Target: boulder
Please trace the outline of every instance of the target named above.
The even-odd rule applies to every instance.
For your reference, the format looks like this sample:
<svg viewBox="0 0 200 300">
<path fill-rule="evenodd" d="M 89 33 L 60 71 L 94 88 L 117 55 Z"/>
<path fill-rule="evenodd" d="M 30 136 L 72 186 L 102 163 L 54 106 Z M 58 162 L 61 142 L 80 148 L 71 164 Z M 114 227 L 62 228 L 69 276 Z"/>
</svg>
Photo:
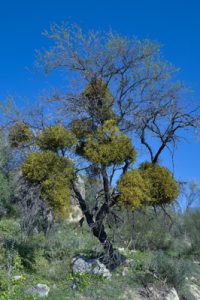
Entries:
<svg viewBox="0 0 200 300">
<path fill-rule="evenodd" d="M 92 274 L 101 275 L 106 278 L 110 278 L 111 277 L 111 273 L 110 272 L 103 263 L 102 263 L 97 259 L 90 259 L 82 256 L 78 256 L 72 259 L 72 267 L 73 273 L 87 273 Z"/>
<path fill-rule="evenodd" d="M 179 297 L 176 290 L 173 288 L 172 288 L 166 296 L 166 298 L 164 299 L 169 300 L 179 300 Z"/>
<path fill-rule="evenodd" d="M 145 288 L 139 289 L 138 292 L 139 295 L 142 296 L 142 299 L 147 300 L 147 299 L 154 300 L 180 300 L 178 295 L 175 289 L 173 288 L 169 289 L 168 287 L 161 283 L 157 284 L 154 284 L 150 285 Z M 129 299 L 135 299 L 134 297 L 132 298 L 129 297 Z"/>
<path fill-rule="evenodd" d="M 34 296 L 43 297 L 44 297 L 48 296 L 50 289 L 46 284 L 37 284 L 37 285 L 30 288 L 27 292 L 28 293 Z"/>
<path fill-rule="evenodd" d="M 126 276 L 127 275 L 129 271 L 128 267 L 124 267 L 123 271 L 122 272 L 122 276 Z"/>
<path fill-rule="evenodd" d="M 80 221 L 83 217 L 83 215 L 82 210 L 81 210 L 76 198 L 74 194 L 72 194 L 71 199 L 71 211 L 67 220 L 70 223 L 76 223 Z M 85 183 L 83 179 L 79 174 L 75 183 L 78 190 L 83 198 L 84 200 L 85 198 Z"/>
<path fill-rule="evenodd" d="M 13 275 L 13 280 L 16 281 L 21 280 L 23 277 L 20 275 L 15 275 L 14 277 Z"/>
<path fill-rule="evenodd" d="M 189 285 L 189 290 L 191 294 L 193 297 L 193 299 L 198 300 L 200 300 L 200 288 L 197 284 L 193 283 Z"/>
</svg>

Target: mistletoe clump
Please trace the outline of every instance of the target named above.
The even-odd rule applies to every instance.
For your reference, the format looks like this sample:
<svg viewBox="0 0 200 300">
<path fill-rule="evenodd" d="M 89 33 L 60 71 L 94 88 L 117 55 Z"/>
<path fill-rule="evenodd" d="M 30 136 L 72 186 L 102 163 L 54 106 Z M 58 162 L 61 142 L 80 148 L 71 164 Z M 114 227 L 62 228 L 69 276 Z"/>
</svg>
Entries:
<svg viewBox="0 0 200 300">
<path fill-rule="evenodd" d="M 9 133 L 9 142 L 11 147 L 13 148 L 17 148 L 24 147 L 28 146 L 33 143 L 33 132 L 25 122 L 19 121 L 10 128 Z"/>
<path fill-rule="evenodd" d="M 142 177 L 145 182 L 147 182 L 150 194 L 152 204 L 159 205 L 170 203 L 176 200 L 178 196 L 179 192 L 178 182 L 174 179 L 170 171 L 165 167 L 160 166 L 156 164 L 146 162 L 141 165 L 139 170 Z"/>
<path fill-rule="evenodd" d="M 59 125 L 56 125 L 45 128 L 39 137 L 37 143 L 41 150 L 50 150 L 54 152 L 58 152 L 59 150 L 63 153 L 69 148 L 76 144 L 76 139 L 73 133 L 70 131 Z"/>
<path fill-rule="evenodd" d="M 138 170 L 134 169 L 134 170 L 129 171 L 123 175 L 118 184 L 118 189 L 120 193 L 119 201 L 119 205 L 122 207 L 127 207 L 127 206 L 132 209 L 135 209 L 141 207 L 146 204 L 149 203 L 150 199 L 150 194 L 149 190 L 148 185 L 145 180 L 143 180 L 142 176 Z"/>
<path fill-rule="evenodd" d="M 65 216 L 69 213 L 70 209 L 70 186 L 74 176 L 73 164 L 71 160 L 66 157 L 61 157 L 54 153 L 50 151 L 42 151 L 44 152 L 33 153 L 29 154 L 23 165 L 22 170 L 22 174 L 28 181 L 33 183 L 37 183 L 41 185 L 41 194 L 42 198 L 46 200 L 49 205 L 54 208 L 57 214 Z"/>
<path fill-rule="evenodd" d="M 84 150 L 87 158 L 95 163 L 105 165 L 109 165 L 114 164 L 118 165 L 122 163 L 126 160 L 131 160 L 129 161 L 134 162 L 136 158 L 136 152 L 131 143 L 129 137 L 122 133 L 118 127 L 116 126 L 116 122 L 113 120 L 109 120 L 104 122 L 103 126 L 99 127 L 94 134 L 88 136 L 87 142 L 86 146 Z"/>
</svg>

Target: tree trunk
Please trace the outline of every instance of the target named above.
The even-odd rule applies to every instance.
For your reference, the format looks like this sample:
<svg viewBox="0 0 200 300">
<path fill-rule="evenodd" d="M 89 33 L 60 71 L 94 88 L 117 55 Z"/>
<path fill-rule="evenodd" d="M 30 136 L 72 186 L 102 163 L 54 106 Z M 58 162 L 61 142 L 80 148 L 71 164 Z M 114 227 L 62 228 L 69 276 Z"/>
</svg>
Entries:
<svg viewBox="0 0 200 300">
<path fill-rule="evenodd" d="M 108 211 L 108 204 L 104 203 L 101 208 L 95 220 L 94 219 L 86 204 L 86 203 L 81 194 L 75 185 L 73 187 L 74 192 L 79 203 L 81 209 L 84 215 L 88 225 L 90 228 L 93 234 L 100 242 L 105 252 L 100 258 L 105 265 L 110 269 L 114 269 L 116 267 L 121 263 L 122 259 L 118 251 L 114 250 L 113 246 L 108 237 L 104 227 L 103 222 L 104 218 Z"/>
</svg>

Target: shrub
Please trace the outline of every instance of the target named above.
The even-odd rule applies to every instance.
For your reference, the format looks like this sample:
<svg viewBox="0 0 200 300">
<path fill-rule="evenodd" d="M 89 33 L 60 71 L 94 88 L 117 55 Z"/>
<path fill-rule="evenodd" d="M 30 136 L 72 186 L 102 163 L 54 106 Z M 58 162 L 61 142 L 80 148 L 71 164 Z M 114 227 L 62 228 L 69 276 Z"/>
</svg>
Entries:
<svg viewBox="0 0 200 300">
<path fill-rule="evenodd" d="M 6 212 L 6 208 L 7 208 L 9 204 L 9 200 L 12 193 L 11 187 L 8 179 L 0 169 L 0 216 L 5 214 Z"/>
<path fill-rule="evenodd" d="M 200 210 L 198 209 L 192 209 L 186 213 L 184 217 L 184 224 L 185 230 L 187 237 L 189 245 L 190 243 L 191 248 L 191 252 L 199 257 L 200 257 L 200 233 L 199 235 L 200 229 Z"/>
<path fill-rule="evenodd" d="M 184 283 L 187 275 L 188 276 L 192 271 L 192 263 L 186 260 L 182 259 L 173 258 L 168 256 L 161 251 L 160 251 L 155 254 L 155 255 L 150 263 L 150 264 L 149 268 L 159 277 L 170 285 L 174 286 L 176 288 L 180 288 Z"/>
</svg>

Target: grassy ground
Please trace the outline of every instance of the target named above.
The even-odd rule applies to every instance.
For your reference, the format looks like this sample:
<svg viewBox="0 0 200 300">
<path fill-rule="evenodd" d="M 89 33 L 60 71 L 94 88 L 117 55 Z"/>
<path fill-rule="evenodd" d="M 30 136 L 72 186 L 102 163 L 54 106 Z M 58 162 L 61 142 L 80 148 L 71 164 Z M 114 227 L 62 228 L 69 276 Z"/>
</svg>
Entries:
<svg viewBox="0 0 200 300">
<path fill-rule="evenodd" d="M 122 251 L 125 257 L 132 260 L 132 264 L 127 267 L 123 265 L 113 271 L 111 279 L 105 279 L 99 276 L 90 275 L 84 274 L 74 275 L 71 270 L 71 263 L 72 257 L 79 254 L 83 254 L 91 257 L 101 250 L 97 240 L 91 236 L 86 226 L 81 229 L 74 224 L 63 223 L 57 224 L 53 232 L 46 238 L 41 234 L 35 233 L 31 239 L 27 239 L 22 235 L 18 220 L 0 220 L 0 235 L 1 239 L 0 250 L 0 300 L 32 300 L 38 298 L 28 295 L 26 292 L 29 288 L 39 283 L 47 284 L 50 288 L 49 296 L 44 299 L 52 300 L 81 299 L 126 299 L 130 298 L 126 292 L 135 290 L 139 288 L 144 288 L 149 284 L 161 284 L 171 286 L 175 286 L 182 297 L 188 293 L 185 283 L 185 277 L 200 276 L 200 266 L 192 262 L 192 258 L 184 258 L 176 257 L 176 253 L 166 253 L 155 251 Z M 13 278 L 17 275 L 22 277 L 17 280 Z"/>
</svg>

